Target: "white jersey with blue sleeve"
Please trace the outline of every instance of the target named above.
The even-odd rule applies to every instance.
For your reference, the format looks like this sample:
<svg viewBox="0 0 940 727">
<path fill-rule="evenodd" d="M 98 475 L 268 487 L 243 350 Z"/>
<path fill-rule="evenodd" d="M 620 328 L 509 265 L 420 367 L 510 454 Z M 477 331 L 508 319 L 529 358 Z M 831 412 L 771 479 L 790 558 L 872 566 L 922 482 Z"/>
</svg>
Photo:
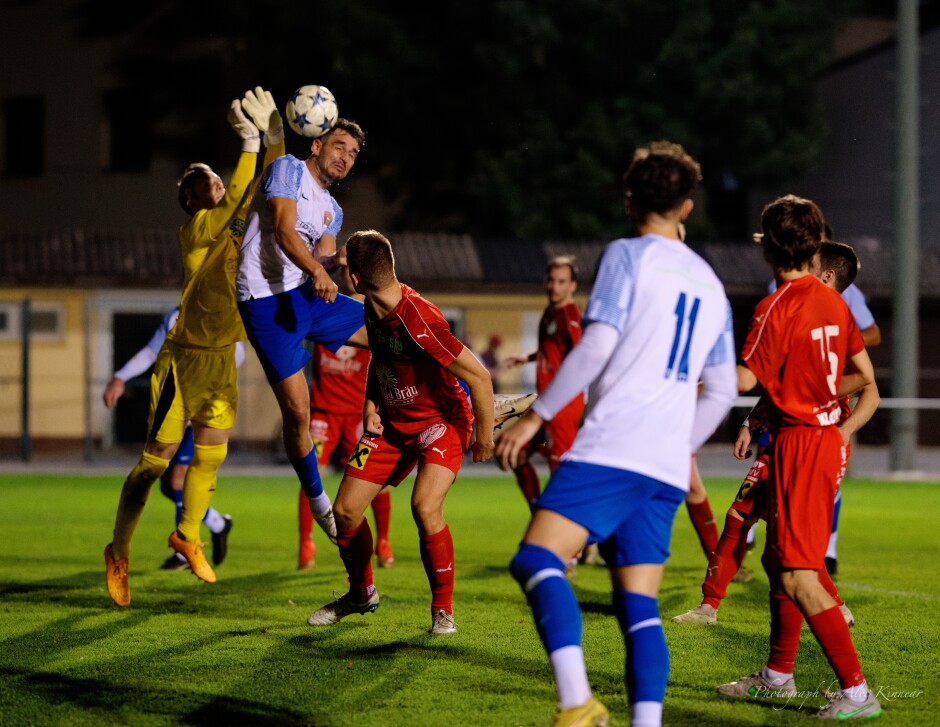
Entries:
<svg viewBox="0 0 940 727">
<path fill-rule="evenodd" d="M 266 297 L 297 288 L 305 282 L 308 276 L 290 260 L 276 241 L 273 214 L 268 202 L 275 197 L 293 198 L 297 206 L 296 229 L 313 255 L 317 256 L 316 243 L 325 232 L 339 233 L 332 228 L 334 220 L 341 220 L 341 210 L 330 194 L 316 182 L 304 162 L 291 155 L 285 155 L 272 162 L 264 172 L 259 187 L 248 213 L 246 231 L 240 251 L 235 295 L 239 301 Z"/>
<path fill-rule="evenodd" d="M 689 486 L 692 429 L 698 395 L 698 383 L 704 367 L 735 363 L 731 309 L 721 282 L 708 264 L 683 243 L 650 233 L 642 237 L 615 241 L 606 248 L 584 317 L 585 325 L 607 324 L 620 334 L 608 360 L 591 386 L 584 424 L 564 459 L 635 471 L 687 491 Z"/>
</svg>

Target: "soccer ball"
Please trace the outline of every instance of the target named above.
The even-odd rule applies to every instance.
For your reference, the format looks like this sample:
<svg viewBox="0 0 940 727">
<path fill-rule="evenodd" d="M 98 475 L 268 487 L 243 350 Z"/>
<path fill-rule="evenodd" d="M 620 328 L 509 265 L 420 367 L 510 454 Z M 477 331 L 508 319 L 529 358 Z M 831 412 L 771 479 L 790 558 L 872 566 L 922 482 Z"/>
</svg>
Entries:
<svg viewBox="0 0 940 727">
<path fill-rule="evenodd" d="M 325 86 L 317 85 L 306 85 L 297 89 L 288 100 L 286 107 L 286 116 L 288 124 L 292 130 L 303 137 L 312 138 L 320 137 L 332 129 L 338 118 L 338 110 L 335 97 Z"/>
</svg>

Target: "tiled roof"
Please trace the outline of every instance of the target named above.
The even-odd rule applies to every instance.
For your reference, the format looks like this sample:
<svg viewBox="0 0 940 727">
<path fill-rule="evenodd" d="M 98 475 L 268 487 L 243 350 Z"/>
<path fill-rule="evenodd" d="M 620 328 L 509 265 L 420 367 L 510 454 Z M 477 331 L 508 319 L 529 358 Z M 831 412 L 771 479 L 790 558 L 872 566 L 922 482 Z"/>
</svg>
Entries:
<svg viewBox="0 0 940 727">
<path fill-rule="evenodd" d="M 56 231 L 0 232 L 0 285 L 47 286 L 95 286 L 161 288 L 179 286 L 182 273 L 176 230 L 95 231 L 91 230 L 62 230 Z M 392 236 L 400 279 L 421 286 L 469 291 L 480 290 L 513 292 L 541 288 L 546 262 L 557 254 L 575 254 L 584 286 L 591 283 L 605 243 L 593 241 L 562 241 L 474 240 L 470 236 L 422 233 L 399 233 Z M 759 246 L 747 243 L 707 243 L 693 247 L 713 266 L 732 297 L 764 294 L 770 275 Z M 894 286 L 892 252 L 879 241 L 867 238 L 847 241 L 854 245 L 863 263 L 857 282 L 869 298 L 890 298 Z M 922 297 L 940 298 L 940 256 L 935 249 L 921 250 L 917 267 Z"/>
</svg>

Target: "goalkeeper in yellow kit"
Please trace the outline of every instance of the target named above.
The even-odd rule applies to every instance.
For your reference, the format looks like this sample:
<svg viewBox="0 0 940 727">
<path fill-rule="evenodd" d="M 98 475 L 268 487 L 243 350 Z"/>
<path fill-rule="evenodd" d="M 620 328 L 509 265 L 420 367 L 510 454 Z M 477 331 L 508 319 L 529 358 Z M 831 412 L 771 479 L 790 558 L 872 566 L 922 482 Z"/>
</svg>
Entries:
<svg viewBox="0 0 940 727">
<path fill-rule="evenodd" d="M 117 511 L 113 539 L 104 550 L 109 595 L 118 606 L 129 606 L 128 563 L 131 540 L 153 483 L 162 475 L 181 442 L 188 422 L 192 423 L 196 449 L 184 482 L 182 519 L 169 538 L 170 547 L 185 556 L 194 574 L 204 581 L 215 582 L 215 574 L 205 558 L 199 538 L 199 527 L 215 488 L 217 470 L 226 456 L 228 439 L 235 420 L 238 398 L 234 344 L 246 338 L 235 300 L 235 276 L 248 208 L 256 187 L 256 166 L 263 131 L 267 148 L 264 166 L 285 153 L 283 125 L 271 94 L 259 87 L 232 103 L 227 119 L 242 141 L 242 152 L 227 189 L 207 164 L 191 164 L 178 182 L 180 204 L 191 217 L 178 231 L 185 274 L 178 319 L 158 355 L 152 379 L 147 441 L 140 459 L 123 484 Z"/>
</svg>

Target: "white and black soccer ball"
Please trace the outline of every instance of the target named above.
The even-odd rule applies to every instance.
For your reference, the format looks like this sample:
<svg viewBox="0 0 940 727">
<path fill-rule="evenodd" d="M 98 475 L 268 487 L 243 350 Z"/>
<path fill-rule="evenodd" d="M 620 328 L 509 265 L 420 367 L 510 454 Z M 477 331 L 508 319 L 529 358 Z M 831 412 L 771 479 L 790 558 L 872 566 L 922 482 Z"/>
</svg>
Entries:
<svg viewBox="0 0 940 727">
<path fill-rule="evenodd" d="M 338 109 L 335 97 L 325 86 L 317 85 L 304 85 L 297 89 L 288 100 L 286 107 L 286 117 L 288 124 L 293 131 L 306 138 L 317 138 L 329 132 L 335 124 L 338 118 Z"/>
</svg>

